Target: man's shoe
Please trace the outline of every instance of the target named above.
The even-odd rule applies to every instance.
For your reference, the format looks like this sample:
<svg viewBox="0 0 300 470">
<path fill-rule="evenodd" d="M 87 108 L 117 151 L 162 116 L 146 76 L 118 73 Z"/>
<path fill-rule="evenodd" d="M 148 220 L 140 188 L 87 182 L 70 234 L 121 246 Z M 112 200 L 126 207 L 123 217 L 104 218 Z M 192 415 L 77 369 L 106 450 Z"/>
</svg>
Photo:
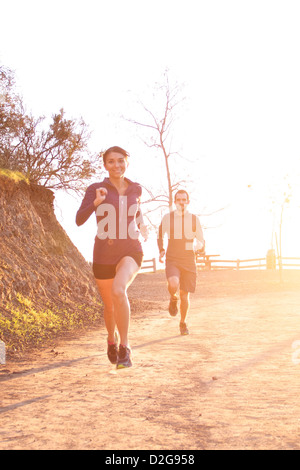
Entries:
<svg viewBox="0 0 300 470">
<path fill-rule="evenodd" d="M 177 301 L 178 303 L 178 298 L 176 297 L 172 298 L 172 296 L 169 303 L 169 312 L 171 316 L 176 316 L 178 312 Z"/>
<path fill-rule="evenodd" d="M 131 352 L 130 348 L 126 347 L 127 346 L 120 345 L 119 350 L 117 365 L 117 369 L 127 368 L 132 366 L 131 357 Z"/>
<path fill-rule="evenodd" d="M 179 328 L 180 326 L 180 331 L 181 335 L 189 335 L 189 331 L 187 327 L 186 323 L 180 323 Z"/>
</svg>

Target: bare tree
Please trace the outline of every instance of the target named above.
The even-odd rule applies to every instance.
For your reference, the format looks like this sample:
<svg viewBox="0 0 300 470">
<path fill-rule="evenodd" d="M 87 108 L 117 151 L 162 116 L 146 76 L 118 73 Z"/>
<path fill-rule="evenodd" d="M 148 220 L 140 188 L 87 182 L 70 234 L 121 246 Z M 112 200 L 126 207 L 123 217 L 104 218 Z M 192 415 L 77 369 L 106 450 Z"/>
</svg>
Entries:
<svg viewBox="0 0 300 470">
<path fill-rule="evenodd" d="M 146 202 L 155 202 L 159 203 L 159 207 L 168 206 L 171 211 L 173 203 L 173 193 L 187 180 L 177 180 L 171 168 L 170 162 L 176 155 L 179 156 L 178 152 L 171 152 L 172 142 L 172 134 L 176 117 L 176 112 L 179 104 L 183 102 L 185 98 L 181 96 L 182 86 L 176 83 L 171 86 L 168 74 L 166 70 L 163 77 L 163 83 L 156 83 L 153 92 L 154 99 L 151 107 L 146 105 L 143 101 L 139 100 L 138 103 L 142 109 L 145 115 L 145 120 L 141 121 L 130 118 L 124 118 L 129 122 L 137 126 L 142 127 L 150 132 L 149 136 L 144 140 L 144 144 L 159 151 L 164 163 L 166 173 L 167 191 L 160 194 L 155 195 L 148 189 L 149 198 Z"/>
</svg>

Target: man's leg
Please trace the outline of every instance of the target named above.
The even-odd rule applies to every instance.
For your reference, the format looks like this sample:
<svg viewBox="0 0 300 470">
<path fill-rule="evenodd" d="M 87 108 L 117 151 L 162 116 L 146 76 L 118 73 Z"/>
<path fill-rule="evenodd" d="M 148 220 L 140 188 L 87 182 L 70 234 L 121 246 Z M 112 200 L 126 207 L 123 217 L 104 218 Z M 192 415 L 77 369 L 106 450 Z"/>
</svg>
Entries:
<svg viewBox="0 0 300 470">
<path fill-rule="evenodd" d="M 181 299 L 180 306 L 180 313 L 181 317 L 180 324 L 179 326 L 181 335 L 188 335 L 189 333 L 186 322 L 186 320 L 189 309 L 190 304 L 189 299 L 189 292 L 184 291 L 180 289 L 180 301 Z"/>
<path fill-rule="evenodd" d="M 184 270 L 182 273 L 180 283 L 180 298 L 181 302 L 180 309 L 181 318 L 180 325 L 180 329 L 181 335 L 188 335 L 189 333 L 186 323 L 186 321 L 190 306 L 190 292 L 195 292 L 196 284 L 196 272 L 188 271 Z"/>
<path fill-rule="evenodd" d="M 189 309 L 190 303 L 189 296 L 189 292 L 188 292 L 181 290 L 180 291 L 180 307 L 181 323 L 185 323 Z"/>
<path fill-rule="evenodd" d="M 167 279 L 168 285 L 168 290 L 172 298 L 177 298 L 176 294 L 179 288 L 179 277 L 175 276 L 172 276 Z"/>
<path fill-rule="evenodd" d="M 177 291 L 179 290 L 180 280 L 180 271 L 179 269 L 174 262 L 167 259 L 166 262 L 166 275 L 168 288 L 169 294 L 170 292 L 169 312 L 171 316 L 175 316 L 178 312 L 177 304 L 178 300 Z"/>
<path fill-rule="evenodd" d="M 167 279 L 168 285 L 168 290 L 170 294 L 169 311 L 169 312 L 171 316 L 175 316 L 178 312 L 177 304 L 178 300 L 177 292 L 179 288 L 179 277 L 175 276 L 171 276 Z"/>
</svg>

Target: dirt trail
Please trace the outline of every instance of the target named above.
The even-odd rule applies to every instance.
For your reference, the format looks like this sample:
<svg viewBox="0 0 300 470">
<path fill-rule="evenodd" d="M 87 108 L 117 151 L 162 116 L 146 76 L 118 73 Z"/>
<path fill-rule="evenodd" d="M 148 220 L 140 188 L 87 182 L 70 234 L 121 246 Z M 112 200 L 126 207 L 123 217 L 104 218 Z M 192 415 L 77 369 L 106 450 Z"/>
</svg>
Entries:
<svg viewBox="0 0 300 470">
<path fill-rule="evenodd" d="M 214 296 L 211 278 L 205 278 L 193 296 L 189 318 L 190 336 L 179 336 L 178 319 L 169 317 L 166 312 L 167 300 L 164 281 L 163 276 L 153 276 L 148 291 L 143 290 L 143 297 L 159 302 L 157 309 L 134 316 L 131 323 L 131 337 L 134 365 L 131 369 L 117 371 L 108 362 L 105 351 L 106 335 L 104 327 L 99 331 L 89 331 L 82 336 L 68 341 L 60 341 L 55 348 L 40 351 L 20 362 L 10 363 L 0 369 L 1 408 L 0 449 L 53 449 L 158 450 L 225 449 L 299 449 L 300 407 L 299 400 L 300 378 L 300 348 L 294 341 L 300 341 L 300 282 L 283 288 L 267 278 L 267 288 L 263 289 L 261 278 L 259 283 L 260 289 L 252 290 L 244 278 L 224 279 L 219 277 Z M 145 282 L 149 284 L 149 275 L 143 274 L 137 278 L 132 294 L 140 292 Z"/>
</svg>

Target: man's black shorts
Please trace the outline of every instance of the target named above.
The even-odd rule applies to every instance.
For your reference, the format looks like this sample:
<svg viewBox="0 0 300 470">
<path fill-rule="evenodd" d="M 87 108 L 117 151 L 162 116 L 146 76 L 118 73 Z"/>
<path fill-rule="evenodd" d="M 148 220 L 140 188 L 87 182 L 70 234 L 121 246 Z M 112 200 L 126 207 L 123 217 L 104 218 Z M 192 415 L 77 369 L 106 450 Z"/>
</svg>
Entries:
<svg viewBox="0 0 300 470">
<path fill-rule="evenodd" d="M 175 276 L 179 278 L 180 282 L 180 289 L 186 292 L 194 293 L 196 288 L 196 279 L 197 275 L 195 269 L 195 273 L 184 268 L 179 264 L 172 260 L 166 259 L 166 275 L 167 279 L 170 277 Z"/>
</svg>

